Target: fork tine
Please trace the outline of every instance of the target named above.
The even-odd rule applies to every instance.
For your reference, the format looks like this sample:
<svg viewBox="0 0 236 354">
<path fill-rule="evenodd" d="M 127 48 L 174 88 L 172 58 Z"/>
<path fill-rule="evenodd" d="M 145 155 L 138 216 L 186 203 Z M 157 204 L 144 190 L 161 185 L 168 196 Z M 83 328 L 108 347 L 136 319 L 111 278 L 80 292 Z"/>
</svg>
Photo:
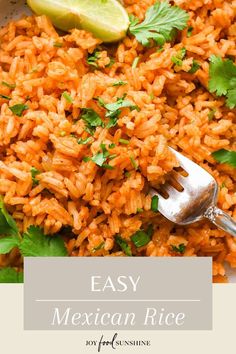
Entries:
<svg viewBox="0 0 236 354">
<path fill-rule="evenodd" d="M 183 155 L 172 148 L 170 146 L 169 148 L 174 155 L 175 155 L 177 159 L 180 164 L 180 165 L 188 174 L 192 174 L 194 170 L 199 172 L 203 171 L 207 174 L 209 175 L 208 173 L 195 163 L 188 158 Z"/>
</svg>

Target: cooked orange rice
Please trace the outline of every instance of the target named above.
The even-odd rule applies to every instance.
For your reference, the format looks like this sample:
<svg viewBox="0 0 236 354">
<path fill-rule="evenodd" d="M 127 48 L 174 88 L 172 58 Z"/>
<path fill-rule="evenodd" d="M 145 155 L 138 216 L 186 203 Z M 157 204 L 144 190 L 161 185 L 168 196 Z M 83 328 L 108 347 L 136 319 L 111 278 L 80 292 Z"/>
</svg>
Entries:
<svg viewBox="0 0 236 354">
<path fill-rule="evenodd" d="M 215 282 L 226 282 L 225 261 L 236 268 L 236 243 L 235 239 L 206 220 L 184 227 L 173 224 L 158 213 L 151 211 L 151 198 L 148 194 L 148 186 L 160 186 L 178 163 L 167 147 L 170 146 L 186 155 L 213 175 L 219 184 L 218 206 L 228 212 L 236 221 L 236 173 L 233 167 L 215 162 L 210 153 L 222 148 L 236 150 L 236 111 L 227 109 L 223 98 L 217 98 L 207 91 L 209 76 L 209 58 L 211 54 L 236 57 L 236 1 L 216 0 L 176 0 L 172 2 L 189 12 L 190 19 L 187 25 L 193 27 L 192 35 L 187 37 L 187 29 L 183 30 L 174 44 L 166 43 L 163 51 L 143 47 L 131 34 L 116 45 L 105 45 L 86 31 L 76 29 L 61 37 L 46 17 L 25 17 L 10 23 L 0 30 L 0 80 L 17 86 L 13 89 L 0 84 L 0 95 L 11 95 L 10 102 L 0 97 L 0 191 L 9 212 L 17 222 L 20 230 L 25 231 L 31 225 L 37 225 L 43 228 L 45 234 L 62 233 L 69 256 L 126 256 L 114 242 L 117 233 L 129 243 L 133 256 L 179 256 L 172 246 L 185 245 L 183 256 L 213 256 L 213 274 Z M 104 109 L 95 98 L 100 97 L 108 104 L 125 95 L 138 109 L 123 108 L 115 128 L 97 127 L 90 144 L 79 145 L 77 139 L 90 137 L 80 116 L 82 108 L 92 108 L 106 121 Z M 105 169 L 83 158 L 95 155 L 100 149 L 100 144 L 105 144 L 108 151 L 115 156 L 109 163 L 114 169 Z M 125 0 L 126 10 L 142 20 L 148 7 L 153 4 L 155 0 Z M 154 231 L 151 242 L 137 249 L 129 239 L 137 230 L 144 229 L 153 224 Z M 8 255 L 0 255 L 0 266 L 22 267 L 22 258 L 17 249 L 13 249 Z M 171 59 L 184 46 L 188 53 L 180 69 L 173 63 Z M 95 68 L 87 64 L 87 56 L 93 52 L 98 45 L 102 49 Z M 14 115 L 8 107 L 22 102 L 29 107 L 21 117 Z M 188 74 L 194 59 L 202 66 L 195 74 Z M 32 166 L 41 172 L 37 176 L 38 184 L 34 187 L 31 172 Z M 65 98 L 62 92 L 67 92 L 72 99 L 72 103 Z M 112 86 L 118 81 L 125 81 L 123 86 Z M 209 114 L 213 109 L 215 113 L 213 119 L 209 119 Z M 139 60 L 136 67 L 131 65 L 138 56 Z M 128 144 L 121 143 L 120 139 L 128 140 Z"/>
</svg>

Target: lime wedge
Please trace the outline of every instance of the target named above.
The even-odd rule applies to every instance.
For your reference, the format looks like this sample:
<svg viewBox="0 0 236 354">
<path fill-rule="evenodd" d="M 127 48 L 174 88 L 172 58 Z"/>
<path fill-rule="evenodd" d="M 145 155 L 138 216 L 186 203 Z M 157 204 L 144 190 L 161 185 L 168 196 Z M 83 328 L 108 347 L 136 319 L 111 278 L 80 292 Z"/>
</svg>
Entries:
<svg viewBox="0 0 236 354">
<path fill-rule="evenodd" d="M 106 42 L 113 42 L 122 39 L 125 35 L 129 25 L 129 20 L 127 12 L 117 0 L 26 0 L 31 9 L 38 15 L 47 15 L 55 26 L 59 29 L 66 31 L 75 28 L 80 28 L 92 32 L 94 36 Z"/>
</svg>

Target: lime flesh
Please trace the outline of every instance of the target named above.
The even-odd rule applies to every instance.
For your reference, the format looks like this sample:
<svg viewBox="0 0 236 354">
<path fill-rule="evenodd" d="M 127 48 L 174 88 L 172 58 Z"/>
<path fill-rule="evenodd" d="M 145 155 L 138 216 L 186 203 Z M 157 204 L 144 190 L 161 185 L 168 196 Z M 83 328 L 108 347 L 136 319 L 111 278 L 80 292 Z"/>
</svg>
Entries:
<svg viewBox="0 0 236 354">
<path fill-rule="evenodd" d="M 122 39 L 126 34 L 129 24 L 128 14 L 120 3 L 116 0 L 27 0 L 29 7 L 38 15 L 45 15 L 49 17 L 54 25 L 59 29 L 66 31 L 75 28 L 83 29 L 93 33 L 95 37 L 100 39 L 105 42 L 113 42 Z"/>
</svg>

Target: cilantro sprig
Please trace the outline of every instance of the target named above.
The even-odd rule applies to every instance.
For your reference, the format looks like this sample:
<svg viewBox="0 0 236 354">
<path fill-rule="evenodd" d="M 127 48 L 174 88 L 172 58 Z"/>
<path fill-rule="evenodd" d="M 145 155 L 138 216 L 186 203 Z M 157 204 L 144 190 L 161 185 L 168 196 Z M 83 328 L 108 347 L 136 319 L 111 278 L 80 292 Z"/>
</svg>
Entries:
<svg viewBox="0 0 236 354">
<path fill-rule="evenodd" d="M 185 59 L 186 53 L 186 48 L 181 48 L 177 53 L 176 55 L 171 57 L 171 61 L 176 65 L 178 66 L 182 66 L 183 62 L 184 57 Z"/>
<path fill-rule="evenodd" d="M 31 173 L 33 185 L 33 187 L 37 186 L 39 183 L 39 181 L 36 177 L 37 175 L 41 173 L 42 172 L 37 169 L 38 168 L 32 167 L 30 171 Z"/>
<path fill-rule="evenodd" d="M 17 104 L 15 105 L 14 105 L 8 108 L 12 111 L 12 113 L 15 115 L 19 117 L 21 117 L 24 111 L 28 109 L 29 107 L 27 105 L 23 104 Z"/>
<path fill-rule="evenodd" d="M 91 160 L 92 161 L 97 165 L 100 167 L 102 167 L 108 169 L 114 169 L 114 167 L 110 165 L 109 166 L 109 161 L 116 157 L 116 154 L 110 154 L 110 153 L 107 149 L 105 144 L 102 143 L 100 146 L 101 150 L 97 153 L 91 157 L 85 157 L 84 160 L 86 162 Z"/>
<path fill-rule="evenodd" d="M 172 251 L 176 252 L 177 253 L 183 254 L 185 252 L 186 246 L 182 243 L 177 246 L 175 245 L 171 245 Z"/>
<path fill-rule="evenodd" d="M 154 40 L 158 45 L 162 46 L 166 41 L 171 41 L 175 34 L 177 30 L 182 30 L 187 27 L 187 23 L 189 16 L 187 12 L 180 8 L 176 6 L 171 6 L 168 1 L 164 1 L 160 2 L 158 1 L 147 10 L 145 18 L 143 22 L 139 23 L 138 19 L 134 17 L 130 18 L 131 23 L 129 29 L 131 34 L 132 34 L 136 37 L 137 41 L 146 46 L 150 44 L 150 40 Z"/>
<path fill-rule="evenodd" d="M 124 94 L 121 98 L 117 97 L 116 102 L 112 103 L 108 103 L 106 104 L 103 99 L 99 98 L 97 98 L 99 105 L 107 110 L 105 116 L 110 119 L 109 120 L 106 126 L 108 129 L 112 127 L 116 126 L 119 117 L 122 111 L 120 110 L 123 108 L 129 108 L 132 110 L 137 109 L 135 110 L 139 110 L 139 108 L 130 101 L 129 100 L 125 100 L 126 94 Z"/>
<path fill-rule="evenodd" d="M 210 78 L 209 83 L 209 91 L 216 94 L 218 96 L 226 96 L 226 106 L 232 109 L 236 107 L 236 66 L 232 60 L 228 59 L 224 60 L 220 57 L 213 54 L 210 58 L 210 63 L 209 74 Z"/>
<path fill-rule="evenodd" d="M 2 197 L 0 195 L 0 254 L 6 254 L 10 252 L 13 248 L 17 247 L 21 253 L 22 256 L 67 256 L 67 251 L 63 239 L 57 235 L 49 236 L 45 235 L 40 227 L 36 226 L 30 226 L 26 232 L 21 235 L 19 231 L 18 227 L 14 219 L 8 212 L 5 207 Z M 12 268 L 5 268 L 0 270 L 0 282 L 22 282 L 22 274 L 16 271 Z"/>
<path fill-rule="evenodd" d="M 17 236 L 19 235 L 19 231 L 17 225 L 15 221 L 10 215 L 7 211 L 4 204 L 2 196 L 0 196 L 0 235 L 12 235 Z"/>
<path fill-rule="evenodd" d="M 103 127 L 105 126 L 104 123 L 98 114 L 91 108 L 83 108 L 81 113 L 82 113 L 80 117 L 85 123 L 86 125 L 86 129 L 85 129 L 88 133 L 92 135 L 95 133 L 96 127 L 100 127 L 99 126 Z"/>
</svg>

